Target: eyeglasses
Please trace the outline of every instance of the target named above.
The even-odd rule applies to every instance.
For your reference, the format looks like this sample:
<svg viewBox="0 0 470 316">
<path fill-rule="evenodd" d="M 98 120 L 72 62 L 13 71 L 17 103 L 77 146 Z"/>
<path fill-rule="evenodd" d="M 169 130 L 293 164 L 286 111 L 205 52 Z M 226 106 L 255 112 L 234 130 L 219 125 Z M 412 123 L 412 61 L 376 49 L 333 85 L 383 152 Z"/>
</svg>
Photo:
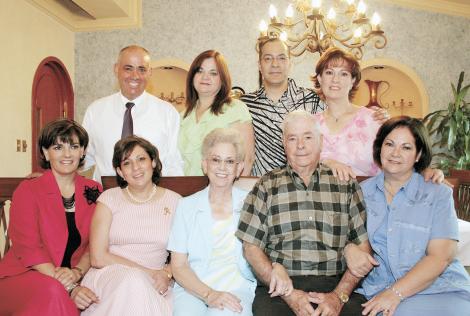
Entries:
<svg viewBox="0 0 470 316">
<path fill-rule="evenodd" d="M 238 162 L 233 159 L 221 159 L 217 157 L 213 157 L 209 159 L 210 164 L 214 166 L 222 166 L 222 164 L 228 167 L 232 167 L 236 164 L 238 164 Z"/>
</svg>

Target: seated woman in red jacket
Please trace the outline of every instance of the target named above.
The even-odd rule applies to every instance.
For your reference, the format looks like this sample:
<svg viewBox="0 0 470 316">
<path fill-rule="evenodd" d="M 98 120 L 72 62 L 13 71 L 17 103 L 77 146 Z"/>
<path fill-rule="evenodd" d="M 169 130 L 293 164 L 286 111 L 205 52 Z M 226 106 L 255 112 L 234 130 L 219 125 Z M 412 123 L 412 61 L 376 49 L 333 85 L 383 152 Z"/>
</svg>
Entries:
<svg viewBox="0 0 470 316">
<path fill-rule="evenodd" d="M 60 119 L 47 124 L 41 132 L 38 140 L 41 166 L 46 170 L 42 176 L 21 182 L 13 195 L 10 212 L 9 236 L 12 241 L 12 247 L 0 263 L 0 315 L 79 315 L 78 307 L 82 309 L 98 299 L 88 288 L 78 286 L 79 281 L 90 266 L 88 243 L 89 226 L 94 211 L 96 198 L 102 190 L 100 184 L 77 175 L 77 170 L 82 164 L 88 142 L 88 135 L 82 127 L 72 120 Z"/>
</svg>

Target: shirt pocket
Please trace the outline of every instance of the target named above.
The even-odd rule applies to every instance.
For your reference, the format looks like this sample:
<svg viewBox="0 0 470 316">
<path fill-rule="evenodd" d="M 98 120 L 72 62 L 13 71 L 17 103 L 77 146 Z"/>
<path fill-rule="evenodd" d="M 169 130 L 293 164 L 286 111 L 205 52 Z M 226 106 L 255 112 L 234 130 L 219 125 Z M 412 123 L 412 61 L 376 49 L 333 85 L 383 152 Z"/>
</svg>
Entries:
<svg viewBox="0 0 470 316">
<path fill-rule="evenodd" d="M 322 223 L 323 229 L 319 230 L 321 231 L 322 240 L 325 245 L 333 249 L 337 249 L 342 248 L 345 246 L 348 239 L 349 225 L 348 227 L 349 219 L 349 213 L 330 211 L 322 211 L 327 215 L 323 217 L 323 221 Z"/>
<path fill-rule="evenodd" d="M 399 262 L 399 269 L 406 273 L 410 269 L 420 260 L 425 256 L 426 250 L 429 240 L 431 232 L 431 225 L 412 223 L 402 220 L 400 221 L 395 221 L 395 225 L 401 233 L 399 252 L 401 259 Z"/>
</svg>

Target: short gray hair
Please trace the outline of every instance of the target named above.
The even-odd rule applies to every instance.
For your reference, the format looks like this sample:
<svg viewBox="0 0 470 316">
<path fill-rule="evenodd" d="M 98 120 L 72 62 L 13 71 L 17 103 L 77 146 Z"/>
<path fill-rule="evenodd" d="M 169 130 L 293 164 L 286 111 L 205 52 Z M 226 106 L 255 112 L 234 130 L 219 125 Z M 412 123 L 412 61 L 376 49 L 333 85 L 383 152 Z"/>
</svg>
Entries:
<svg viewBox="0 0 470 316">
<path fill-rule="evenodd" d="M 284 119 L 281 125 L 283 135 L 284 137 L 287 126 L 288 125 L 297 119 L 301 117 L 307 118 L 308 119 L 312 121 L 312 130 L 315 134 L 320 136 L 321 134 L 319 126 L 316 120 L 312 114 L 304 110 L 294 110 L 296 111 L 289 112 L 287 116 Z"/>
<path fill-rule="evenodd" d="M 245 152 L 244 143 L 240 134 L 236 129 L 230 128 L 216 128 L 206 135 L 203 142 L 201 150 L 202 155 L 203 159 L 207 158 L 212 148 L 216 145 L 222 143 L 226 143 L 231 144 L 235 147 L 237 161 L 243 161 L 245 157 Z"/>
</svg>

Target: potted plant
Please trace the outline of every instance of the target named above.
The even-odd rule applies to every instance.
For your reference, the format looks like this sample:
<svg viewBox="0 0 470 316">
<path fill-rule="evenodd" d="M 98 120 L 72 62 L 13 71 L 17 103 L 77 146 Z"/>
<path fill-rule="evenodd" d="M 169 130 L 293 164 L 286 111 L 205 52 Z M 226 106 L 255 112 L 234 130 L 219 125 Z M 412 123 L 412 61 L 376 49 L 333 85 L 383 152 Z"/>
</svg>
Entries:
<svg viewBox="0 0 470 316">
<path fill-rule="evenodd" d="M 462 169 L 466 170 L 470 169 L 470 103 L 466 102 L 465 98 L 470 87 L 470 84 L 463 87 L 464 76 L 464 72 L 461 72 L 457 84 L 457 88 L 451 83 L 453 98 L 449 103 L 447 109 L 437 110 L 425 116 L 423 120 L 433 140 L 433 148 L 437 147 L 438 151 L 434 156 L 439 167 L 446 172 L 450 169 Z"/>
</svg>

